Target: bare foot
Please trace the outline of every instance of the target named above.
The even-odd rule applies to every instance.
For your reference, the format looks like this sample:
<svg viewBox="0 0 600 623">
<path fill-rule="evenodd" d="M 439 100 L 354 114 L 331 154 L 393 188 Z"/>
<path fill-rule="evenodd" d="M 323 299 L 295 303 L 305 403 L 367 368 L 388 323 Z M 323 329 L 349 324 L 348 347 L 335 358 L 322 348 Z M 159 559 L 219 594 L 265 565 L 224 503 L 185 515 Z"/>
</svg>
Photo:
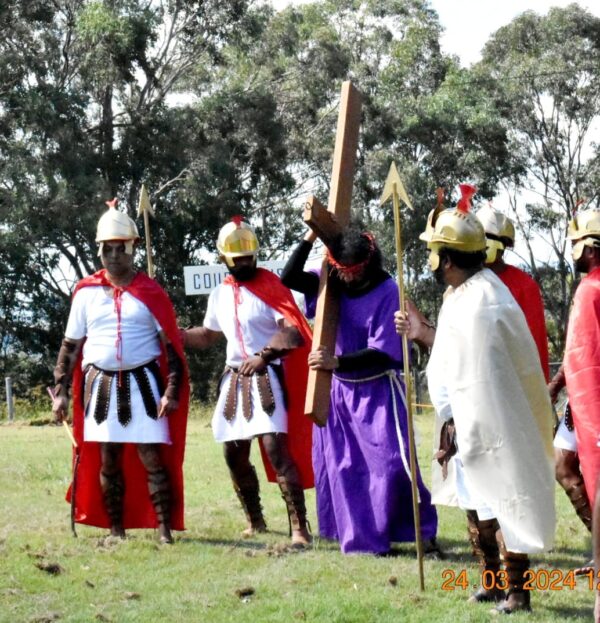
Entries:
<svg viewBox="0 0 600 623">
<path fill-rule="evenodd" d="M 169 527 L 167 524 L 159 523 L 159 540 L 161 544 L 173 544 L 174 540 Z"/>
<path fill-rule="evenodd" d="M 306 527 L 298 529 L 292 530 L 292 547 L 304 547 L 309 546 L 312 542 L 312 536 Z"/>
</svg>

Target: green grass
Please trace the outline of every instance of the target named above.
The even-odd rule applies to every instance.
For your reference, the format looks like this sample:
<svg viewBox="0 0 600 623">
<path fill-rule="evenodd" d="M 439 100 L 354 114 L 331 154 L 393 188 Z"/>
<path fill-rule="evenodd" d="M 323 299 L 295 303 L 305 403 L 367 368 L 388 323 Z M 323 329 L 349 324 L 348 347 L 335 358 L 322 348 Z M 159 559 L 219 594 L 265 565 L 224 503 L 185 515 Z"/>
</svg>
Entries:
<svg viewBox="0 0 600 623">
<path fill-rule="evenodd" d="M 127 540 L 114 546 L 102 544 L 103 530 L 80 526 L 78 540 L 70 535 L 68 506 L 63 500 L 70 476 L 70 443 L 61 427 L 36 427 L 18 423 L 0 426 L 0 622 L 87 621 L 139 622 L 283 622 L 305 621 L 335 623 L 421 621 L 450 622 L 490 621 L 489 607 L 465 603 L 470 590 L 441 591 L 444 569 L 467 570 L 471 584 L 478 582 L 478 571 L 467 544 L 464 514 L 460 510 L 440 507 L 439 539 L 449 558 L 443 562 L 425 561 L 426 592 L 419 591 L 417 565 L 411 545 L 399 545 L 398 557 L 342 556 L 335 544 L 317 540 L 311 551 L 294 552 L 287 549 L 287 519 L 277 487 L 262 482 L 262 497 L 270 533 L 245 541 L 237 537 L 244 526 L 243 514 L 234 495 L 221 454 L 204 416 L 190 421 L 186 457 L 186 532 L 178 534 L 174 547 L 158 547 L 154 531 L 131 531 Z M 562 492 L 556 491 L 559 518 L 555 551 L 533 559 L 534 567 L 567 571 L 588 559 L 590 541 Z M 555 622 L 591 617 L 593 594 L 581 579 L 574 590 L 538 591 L 532 595 L 533 613 L 514 615 L 511 620 Z M 418 416 L 423 443 L 421 463 L 425 465 L 432 434 L 430 416 Z M 64 571 L 54 576 L 35 567 L 41 563 L 58 563 Z M 307 506 L 315 529 L 314 491 L 308 493 Z M 243 600 L 235 592 L 250 586 L 255 593 Z"/>
</svg>

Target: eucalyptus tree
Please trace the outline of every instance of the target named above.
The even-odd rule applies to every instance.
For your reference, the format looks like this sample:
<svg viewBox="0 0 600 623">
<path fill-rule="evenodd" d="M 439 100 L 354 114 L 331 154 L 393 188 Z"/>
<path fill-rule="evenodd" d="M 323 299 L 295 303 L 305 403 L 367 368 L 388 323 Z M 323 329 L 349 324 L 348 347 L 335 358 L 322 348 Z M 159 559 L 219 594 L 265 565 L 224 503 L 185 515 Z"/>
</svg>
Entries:
<svg viewBox="0 0 600 623">
<path fill-rule="evenodd" d="M 169 100 L 186 73 L 200 61 L 207 69 L 219 64 L 223 48 L 251 23 L 246 0 L 223 3 L 216 0 L 191 1 L 89 0 L 33 0 L 27 3 L 9 0 L 0 8 L 3 35 L 0 47 L 0 254 L 3 258 L 1 291 L 3 367 L 13 366 L 20 352 L 41 363 L 55 350 L 64 324 L 69 295 L 74 280 L 97 268 L 94 239 L 95 225 L 107 199 L 118 195 L 131 213 L 142 181 L 160 194 L 163 221 L 170 227 L 157 227 L 157 254 L 177 261 L 178 276 L 186 257 L 180 255 L 186 221 L 169 199 L 170 188 L 187 175 L 187 155 L 184 148 L 195 128 L 184 108 L 173 107 Z M 170 283 L 173 266 L 159 263 L 159 277 Z M 47 367 L 41 366 L 37 375 L 47 374 Z"/>
<path fill-rule="evenodd" d="M 481 63 L 473 71 L 474 80 L 493 97 L 504 119 L 510 141 L 511 173 L 504 182 L 513 216 L 524 236 L 527 252 L 525 259 L 543 287 L 546 306 L 550 316 L 550 335 L 556 356 L 561 356 L 568 312 L 574 282 L 566 237 L 567 223 L 577 209 L 600 205 L 600 153 L 598 143 L 600 115 L 600 20 L 576 4 L 563 8 L 553 8 L 545 15 L 525 12 L 493 35 L 485 46 Z"/>
</svg>

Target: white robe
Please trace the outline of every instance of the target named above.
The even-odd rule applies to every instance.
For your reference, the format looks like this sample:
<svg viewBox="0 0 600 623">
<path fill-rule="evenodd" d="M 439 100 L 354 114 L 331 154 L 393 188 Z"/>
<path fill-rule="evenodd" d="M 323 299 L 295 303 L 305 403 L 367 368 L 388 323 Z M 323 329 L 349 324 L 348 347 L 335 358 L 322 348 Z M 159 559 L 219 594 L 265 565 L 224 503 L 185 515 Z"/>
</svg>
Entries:
<svg viewBox="0 0 600 623">
<path fill-rule="evenodd" d="M 537 350 L 521 309 L 507 288 L 491 270 L 484 269 L 447 294 L 440 312 L 436 336 L 427 370 L 430 394 L 436 410 L 443 418 L 454 417 L 460 459 L 463 466 L 466 484 L 472 497 L 489 508 L 500 523 L 508 551 L 530 553 L 548 550 L 553 544 L 555 524 L 552 430 L 553 420 L 549 398 Z M 442 482 L 438 463 L 434 460 L 434 503 L 456 505 L 456 473 L 453 469 L 444 483 L 445 492 L 438 489 Z"/>
</svg>

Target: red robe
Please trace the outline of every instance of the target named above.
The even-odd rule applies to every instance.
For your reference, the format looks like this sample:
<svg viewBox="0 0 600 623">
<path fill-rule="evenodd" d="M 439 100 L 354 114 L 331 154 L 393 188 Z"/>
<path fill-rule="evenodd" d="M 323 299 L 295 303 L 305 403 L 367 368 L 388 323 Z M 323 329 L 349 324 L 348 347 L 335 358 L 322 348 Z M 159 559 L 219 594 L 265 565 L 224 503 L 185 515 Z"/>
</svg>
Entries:
<svg viewBox="0 0 600 623">
<path fill-rule="evenodd" d="M 308 374 L 308 365 L 307 361 L 312 342 L 312 335 L 309 325 L 296 304 L 291 292 L 274 273 L 258 267 L 255 277 L 248 281 L 244 281 L 242 285 L 265 303 L 283 315 L 288 322 L 299 330 L 304 340 L 304 345 L 294 349 L 282 359 L 288 418 L 288 442 L 290 453 L 296 464 L 304 490 L 314 486 L 314 476 L 312 466 L 312 422 L 304 413 L 304 407 Z M 268 480 L 276 483 L 276 475 L 261 443 L 260 445 L 263 461 Z M 224 284 L 230 283 L 233 278 L 229 275 Z"/>
<path fill-rule="evenodd" d="M 171 529 L 184 530 L 183 464 L 189 397 L 189 387 L 187 366 L 172 304 L 166 292 L 153 280 L 143 273 L 137 273 L 132 282 L 123 289 L 144 303 L 158 322 L 184 364 L 184 376 L 180 391 L 178 410 L 168 416 L 171 445 L 161 444 L 160 448 L 163 464 L 169 472 L 172 499 L 171 516 Z M 107 528 L 112 526 L 104 505 L 99 478 L 101 463 L 99 442 L 84 442 L 83 382 L 81 354 L 73 375 L 73 430 L 78 446 L 73 455 L 73 467 L 79 452 L 75 492 L 75 522 Z M 156 528 L 158 524 L 147 488 L 147 473 L 137 454 L 136 444 L 124 444 L 122 467 L 125 487 L 123 521 L 123 528 Z M 106 276 L 106 270 L 101 270 L 79 281 L 73 294 L 83 287 L 100 286 L 112 287 Z M 164 381 L 167 373 L 166 354 L 163 347 L 160 363 L 161 372 Z M 67 501 L 71 500 L 72 486 L 67 493 Z"/>
<path fill-rule="evenodd" d="M 543 303 L 539 286 L 535 280 L 525 272 L 511 265 L 506 265 L 505 270 L 496 274 L 508 288 L 524 313 L 527 323 L 538 349 L 543 372 L 547 382 L 549 381 L 549 363 L 548 344 Z"/>
<path fill-rule="evenodd" d="M 568 395 L 574 421 L 579 459 L 588 497 L 593 506 L 596 492 L 596 479 L 600 470 L 600 449 L 597 445 L 600 439 L 600 268 L 596 268 L 582 280 L 576 291 L 569 319 L 564 359 L 564 368 Z"/>
</svg>

